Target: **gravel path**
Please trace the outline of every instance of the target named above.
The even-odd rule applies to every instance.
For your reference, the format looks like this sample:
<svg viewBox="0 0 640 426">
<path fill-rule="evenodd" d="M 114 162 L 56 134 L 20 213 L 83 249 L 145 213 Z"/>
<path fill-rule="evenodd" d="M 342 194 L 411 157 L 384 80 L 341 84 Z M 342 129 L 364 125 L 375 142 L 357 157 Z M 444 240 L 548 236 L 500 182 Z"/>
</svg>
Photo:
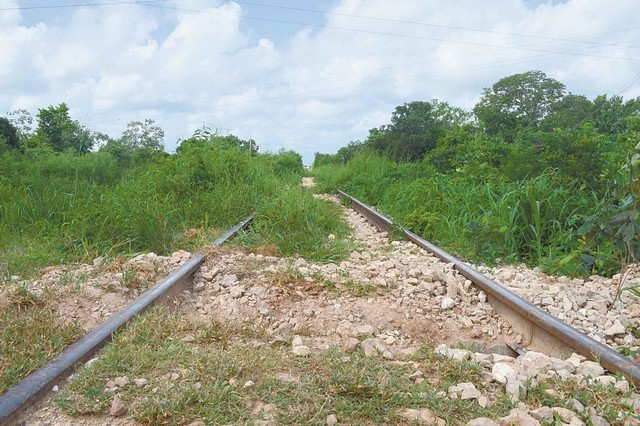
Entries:
<svg viewBox="0 0 640 426">
<path fill-rule="evenodd" d="M 252 323 L 265 328 L 275 341 L 285 341 L 286 336 L 302 336 L 290 350 L 299 355 L 338 344 L 346 353 L 361 349 L 368 356 L 380 356 L 390 360 L 414 352 L 424 343 L 434 345 L 444 355 L 460 359 L 479 359 L 491 372 L 487 379 L 506 384 L 504 389 L 516 398 L 527 380 L 562 375 L 605 377 L 602 370 L 577 355 L 566 361 L 555 360 L 534 352 L 517 359 L 510 357 L 504 342 L 516 342 L 521 339 L 505 321 L 495 315 L 484 293 L 474 288 L 471 283 L 435 257 L 405 241 L 391 241 L 351 209 L 345 209 L 345 217 L 353 230 L 353 242 L 357 249 L 344 261 L 337 264 L 320 264 L 301 259 L 278 258 L 230 248 L 212 248 L 204 265 L 195 275 L 192 287 L 181 294 L 174 304 L 181 312 L 204 324 L 214 320 Z M 525 298 L 597 339 L 611 345 L 638 349 L 638 339 L 630 332 L 640 327 L 640 305 L 636 296 L 627 291 L 614 303 L 619 278 L 592 277 L 588 280 L 553 277 L 522 267 L 480 268 L 480 271 Z M 122 276 L 159 275 L 186 260 L 188 253 L 179 252 L 170 257 L 144 255 L 114 269 L 116 275 L 106 280 L 104 273 L 110 269 L 98 261 L 72 269 L 55 268 L 40 279 L 24 283 L 37 292 L 59 281 L 63 273 L 76 278 L 58 302 L 61 315 L 81 321 L 89 330 L 101 319 L 123 307 L 141 290 L 130 288 Z M 57 408 L 45 404 L 28 418 L 31 424 L 74 424 L 74 419 L 65 417 Z M 640 276 L 634 269 L 626 282 L 640 284 Z M 449 349 L 462 341 L 474 351 Z M 525 407 L 513 416 L 535 416 Z M 126 419 L 110 419 L 110 424 L 130 424 Z M 490 403 L 490 396 L 473 395 L 484 403 Z M 628 383 L 614 380 L 613 384 L 624 388 Z M 640 398 L 629 403 L 640 409 Z M 321 196 L 332 201 L 338 201 L 332 196 Z"/>
</svg>

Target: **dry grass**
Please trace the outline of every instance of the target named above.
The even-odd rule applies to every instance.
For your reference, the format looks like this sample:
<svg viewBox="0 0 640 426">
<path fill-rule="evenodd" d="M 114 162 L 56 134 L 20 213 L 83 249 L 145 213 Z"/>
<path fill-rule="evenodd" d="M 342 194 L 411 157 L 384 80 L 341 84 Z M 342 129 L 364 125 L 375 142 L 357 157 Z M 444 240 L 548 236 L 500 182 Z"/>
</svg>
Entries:
<svg viewBox="0 0 640 426">
<path fill-rule="evenodd" d="M 75 415 L 107 413 L 115 395 L 124 401 L 132 418 L 144 424 L 186 424 L 198 420 L 208 424 L 251 424 L 259 420 L 273 419 L 279 424 L 325 424 L 327 416 L 333 414 L 342 422 L 353 424 L 414 424 L 400 415 L 403 408 L 430 409 L 449 424 L 464 424 L 471 419 L 484 416 L 495 419 L 506 415 L 514 407 L 498 384 L 486 384 L 483 378 L 484 367 L 474 362 L 462 362 L 446 359 L 434 353 L 433 348 L 425 346 L 415 355 L 390 362 L 378 357 L 366 358 L 361 352 L 346 354 L 336 347 L 314 351 L 307 357 L 293 356 L 288 343 L 273 344 L 266 333 L 250 324 L 204 323 L 187 321 L 159 307 L 147 313 L 121 334 L 57 397 L 57 404 L 67 412 Z M 545 404 L 568 407 L 570 396 L 595 409 L 612 424 L 619 422 L 618 413 L 625 410 L 621 402 L 626 396 L 606 388 L 551 381 L 532 386 L 523 401 L 533 408 Z M 493 401 L 489 407 L 482 409 L 475 400 L 460 400 L 442 397 L 439 393 L 460 382 L 471 382 Z M 118 376 L 130 378 L 130 384 L 118 387 L 109 387 Z M 409 376 L 418 369 L 425 373 L 424 381 L 415 381 Z M 555 389 L 557 397 L 551 398 L 546 389 Z M 146 379 L 145 385 L 135 385 L 135 379 Z"/>
<path fill-rule="evenodd" d="M 84 333 L 78 325 L 59 317 L 46 303 L 44 299 L 31 292 L 25 287 L 18 285 L 8 285 L 0 296 L 0 393 L 5 391 L 33 371 L 64 350 L 66 346 L 80 337 Z"/>
</svg>

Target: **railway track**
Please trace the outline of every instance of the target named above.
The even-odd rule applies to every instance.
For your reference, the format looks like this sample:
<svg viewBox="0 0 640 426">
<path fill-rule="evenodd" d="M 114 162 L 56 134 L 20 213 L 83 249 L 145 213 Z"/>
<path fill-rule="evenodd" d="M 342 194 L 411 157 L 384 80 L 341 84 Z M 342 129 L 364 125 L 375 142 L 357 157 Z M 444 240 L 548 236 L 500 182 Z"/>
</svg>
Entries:
<svg viewBox="0 0 640 426">
<path fill-rule="evenodd" d="M 91 359 L 111 338 L 114 333 L 126 325 L 131 319 L 158 304 L 164 303 L 173 298 L 187 285 L 191 277 L 204 261 L 205 257 L 204 253 L 196 253 L 189 260 L 117 313 L 106 320 L 99 326 L 71 345 L 56 357 L 23 379 L 0 396 L 0 426 L 17 423 L 21 414 L 31 407 L 50 391 L 55 385 L 72 373 L 75 368 Z M 253 220 L 255 212 L 214 240 L 213 245 L 220 245 L 232 238 L 235 233 L 246 226 Z"/>
<path fill-rule="evenodd" d="M 498 314 L 507 320 L 517 335 L 523 336 L 522 346 L 557 356 L 565 356 L 574 352 L 601 363 L 610 372 L 621 374 L 636 385 L 640 383 L 640 366 L 609 347 L 591 338 L 520 298 L 462 262 L 416 235 L 395 225 L 392 221 L 344 192 L 339 191 L 339 195 L 350 200 L 353 209 L 383 231 L 392 232 L 400 229 L 408 240 L 450 265 L 461 275 L 472 282 L 488 296 L 488 300 Z M 188 289 L 187 284 L 193 279 L 202 280 L 202 273 L 198 271 L 204 260 L 204 256 L 198 254 L 122 311 L 112 317 L 101 326 L 76 343 L 57 358 L 0 396 L 0 425 L 16 423 L 23 412 L 51 389 L 52 385 L 67 376 L 77 366 L 88 360 L 110 337 L 113 332 L 134 316 L 163 299 L 176 297 L 184 302 L 202 300 L 202 296 Z M 263 305 L 252 303 L 250 296 L 243 309 L 238 301 L 247 298 L 244 292 L 239 297 L 233 296 L 221 300 L 235 303 L 235 308 L 229 310 L 229 315 L 254 315 L 257 322 L 270 320 Z M 295 331 L 298 324 L 284 321 L 270 324 L 275 333 Z M 313 299 L 305 307 L 296 309 L 304 310 L 307 317 L 319 317 L 320 305 Z M 236 231 L 250 222 L 248 218 L 215 242 L 219 245 Z M 294 290 L 300 299 L 313 298 L 304 284 Z M 223 310 L 222 306 L 204 306 L 200 303 L 198 310 L 204 315 L 215 309 Z M 295 261 L 299 270 L 308 268 L 306 263 Z M 354 307 L 353 311 L 367 308 L 364 303 Z M 336 325 L 332 324 L 327 329 L 337 330 Z M 521 346 L 512 346 L 518 350 Z"/>
<path fill-rule="evenodd" d="M 565 357 L 574 352 L 601 363 L 604 368 L 613 373 L 621 374 L 636 385 L 640 385 L 640 365 L 606 345 L 597 341 L 556 318 L 538 307 L 526 301 L 480 273 L 468 265 L 412 232 L 400 227 L 406 239 L 427 250 L 445 262 L 452 264 L 456 270 L 487 293 L 489 302 L 500 315 L 508 320 L 512 327 L 526 339 L 522 342 L 524 346 L 558 357 Z M 391 232 L 398 227 L 392 220 L 344 192 L 339 190 L 340 196 L 349 200 L 353 208 L 381 229 Z"/>
</svg>

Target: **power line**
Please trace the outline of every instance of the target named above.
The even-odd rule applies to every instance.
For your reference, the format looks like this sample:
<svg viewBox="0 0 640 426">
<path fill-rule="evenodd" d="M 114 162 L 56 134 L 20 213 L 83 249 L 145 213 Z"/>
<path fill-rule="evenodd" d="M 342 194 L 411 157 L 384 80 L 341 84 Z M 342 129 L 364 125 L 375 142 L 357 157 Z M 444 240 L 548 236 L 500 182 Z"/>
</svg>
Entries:
<svg viewBox="0 0 640 426">
<path fill-rule="evenodd" d="M 616 95 L 620 95 L 622 93 L 636 82 L 640 80 L 640 73 L 639 73 L 627 83 L 620 89 L 618 91 L 616 94 Z"/>
<path fill-rule="evenodd" d="M 311 9 L 292 7 L 244 1 L 234 0 L 235 3 L 256 6 L 306 12 L 326 15 L 339 16 L 394 23 L 408 24 L 436 28 L 449 29 L 472 32 L 477 32 L 490 34 L 511 36 L 549 41 L 556 41 L 580 43 L 608 46 L 620 46 L 617 44 L 605 43 L 587 40 L 582 40 L 559 38 L 540 36 L 536 35 L 502 32 L 483 29 L 462 27 L 428 23 L 415 21 L 391 19 L 390 18 L 376 17 L 352 14 L 322 11 Z M 613 31 L 607 33 L 632 31 L 640 28 L 634 28 L 630 29 L 624 29 Z M 623 46 L 626 47 L 638 47 L 636 46 Z M 594 35 L 588 35 L 585 37 L 591 37 Z"/>
<path fill-rule="evenodd" d="M 497 50 L 508 50 L 512 49 L 537 52 L 541 54 L 533 57 L 507 62 L 490 62 L 466 67 L 435 72 L 420 73 L 409 76 L 402 77 L 403 80 L 415 79 L 447 73 L 475 72 L 492 67 L 524 63 L 535 60 L 551 60 L 558 56 L 581 56 L 628 60 L 636 60 L 640 58 L 618 58 L 611 56 L 581 53 L 575 50 L 559 51 L 529 48 L 529 47 L 556 41 L 572 41 L 563 39 L 554 39 L 546 37 L 537 37 L 543 41 L 522 46 L 508 46 L 474 43 L 463 43 L 475 46 L 479 45 Z M 69 5 L 39 6 L 17 8 L 22 10 L 70 7 L 82 7 L 108 5 L 119 5 L 128 4 L 183 11 L 194 13 L 203 13 L 282 23 L 311 26 L 322 28 L 370 33 L 378 35 L 386 35 L 457 43 L 453 41 L 407 35 L 328 26 L 264 18 L 260 18 L 201 10 L 193 10 L 173 7 L 160 4 L 169 0 L 121 0 L 119 1 L 104 1 L 97 3 L 88 3 Z M 162 114 L 180 114 L 203 110 L 221 110 L 225 108 L 246 104 L 252 104 L 285 99 L 295 99 L 318 95 L 330 95 L 350 86 L 342 85 L 331 87 L 301 93 L 267 97 L 246 101 L 191 108 L 180 111 L 162 112 Z M 392 84 L 398 82 L 400 78 L 387 78 L 366 82 L 363 86 Z M 622 45 L 592 42 L 590 48 L 603 48 L 615 46 L 621 48 L 630 47 Z M 377 70 L 396 68 L 406 68 L 410 66 L 426 64 L 433 61 L 428 61 L 389 67 L 379 68 Z M 473 31 L 485 31 L 458 27 L 451 27 L 441 26 L 446 28 Z M 640 75 L 624 86 L 622 91 L 640 79 Z M 345 75 L 334 75 L 323 79 L 345 78 Z M 362 17 L 356 15 L 346 15 L 361 18 L 387 20 L 384 18 Z M 161 111 L 171 104 L 155 105 Z M 485 52 L 477 52 L 466 56 L 485 55 Z M 267 89 L 291 86 L 289 85 L 275 86 Z M 412 23 L 409 21 L 396 21 L 400 23 Z M 510 35 L 526 37 L 525 35 L 512 34 Z M 367 74 L 377 69 L 368 69 Z M 256 4 L 247 2 L 237 2 L 248 4 Z M 496 33 L 498 34 L 509 35 L 509 33 Z M 1 10 L 15 10 L 6 8 Z M 431 24 L 420 24 L 427 26 Z M 148 107 L 154 109 L 153 105 Z M 618 30 L 611 33 L 625 30 Z M 221 96 L 234 95 L 230 94 Z"/>
<path fill-rule="evenodd" d="M 584 53 L 579 53 L 567 51 L 563 52 L 559 52 L 551 50 L 537 49 L 524 46 L 517 46 L 499 45 L 479 42 L 454 40 L 432 37 L 387 32 L 335 26 L 309 23 L 304 23 L 279 19 L 264 18 L 252 16 L 248 16 L 218 12 L 209 10 L 200 10 L 152 4 L 141 4 L 144 6 L 186 12 L 231 17 L 292 25 L 296 25 L 326 29 L 355 32 L 376 35 L 390 36 L 404 38 L 433 41 L 445 43 L 466 45 L 480 47 L 491 47 L 509 50 L 519 50 L 542 53 L 559 53 L 576 56 L 585 56 L 606 59 L 633 60 L 640 60 L 640 58 L 617 57 L 600 55 L 592 55 Z M 619 47 L 624 47 L 626 46 L 613 45 Z"/>
<path fill-rule="evenodd" d="M 64 5 L 56 5 L 24 6 L 0 8 L 0 11 L 23 11 L 30 10 L 53 9 L 78 8 L 83 7 L 108 6 L 113 5 L 133 4 L 134 5 L 149 5 L 153 3 L 172 1 L 173 0 L 123 0 L 119 1 L 116 0 L 112 1 L 104 1 L 95 3 L 79 3 Z"/>
<path fill-rule="evenodd" d="M 633 60 L 640 60 L 640 58 L 617 57 L 567 51 L 563 52 L 527 47 L 533 45 L 518 46 L 498 45 L 487 43 L 455 40 L 387 32 L 308 23 L 301 22 L 224 13 L 207 10 L 190 9 L 158 4 L 172 0 L 118 0 L 105 2 L 91 3 L 80 3 L 68 5 L 28 6 L 9 8 L 0 8 L 0 11 L 87 7 L 109 5 L 122 5 L 126 4 L 152 7 L 185 12 L 234 17 L 292 25 L 316 27 L 317 28 L 356 32 L 369 34 L 426 40 L 447 43 L 484 47 L 494 47 L 509 50 L 521 50 L 542 53 L 558 53 L 576 56 L 585 56 L 606 59 Z M 617 47 L 637 47 L 610 43 L 606 43 L 582 40 L 555 38 L 522 34 L 499 32 L 488 30 L 441 25 L 410 21 L 330 12 L 322 12 L 317 10 L 264 4 L 242 1 L 235 1 L 235 3 L 309 12 L 351 17 L 373 20 L 458 30 L 488 33 L 493 34 L 532 38 L 548 41 L 558 41 Z M 637 29 L 617 30 L 613 32 L 629 31 Z"/>
</svg>

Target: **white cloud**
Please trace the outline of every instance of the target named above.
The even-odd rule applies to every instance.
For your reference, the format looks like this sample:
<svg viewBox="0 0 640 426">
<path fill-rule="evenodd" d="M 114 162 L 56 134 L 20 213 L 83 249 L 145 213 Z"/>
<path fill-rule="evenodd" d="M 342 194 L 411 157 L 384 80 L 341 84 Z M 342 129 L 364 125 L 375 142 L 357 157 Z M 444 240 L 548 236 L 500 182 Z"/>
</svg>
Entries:
<svg viewBox="0 0 640 426">
<path fill-rule="evenodd" d="M 484 88 L 511 74 L 538 68 L 565 83 L 570 91 L 592 98 L 599 94 L 614 94 L 640 75 L 636 0 L 619 0 L 611 4 L 595 0 L 539 1 L 536 5 L 520 0 L 426 2 L 422 0 L 335 0 L 322 21 L 314 14 L 289 18 L 286 8 L 270 10 L 281 14 L 271 23 L 249 13 L 249 5 L 227 1 L 175 0 L 168 8 L 126 4 L 52 9 L 36 17 L 30 10 L 0 11 L 0 78 L 4 86 L 0 94 L 0 107 L 6 112 L 23 106 L 36 113 L 37 109 L 64 102 L 90 127 L 118 137 L 129 121 L 153 118 L 165 131 L 168 150 L 205 124 L 244 138 L 252 137 L 266 150 L 297 149 L 309 164 L 315 151 L 334 152 L 352 140 L 365 139 L 370 129 L 387 123 L 395 107 L 409 101 L 439 99 L 470 110 Z M 257 32 L 266 25 L 286 26 L 287 39 L 274 39 Z M 640 96 L 640 82 L 633 83 L 622 95 Z M 316 9 L 317 2 L 301 2 L 298 8 Z M 3 2 L 13 8 L 23 3 L 12 0 Z M 276 21 L 300 21 L 298 27 Z M 325 22 L 323 29 L 305 22 Z"/>
<path fill-rule="evenodd" d="M 18 9 L 19 5 L 18 0 L 6 0 L 2 5 L 3 11 L 0 11 L 0 28 L 5 28 L 14 27 L 20 24 L 21 20 L 21 16 Z"/>
</svg>

